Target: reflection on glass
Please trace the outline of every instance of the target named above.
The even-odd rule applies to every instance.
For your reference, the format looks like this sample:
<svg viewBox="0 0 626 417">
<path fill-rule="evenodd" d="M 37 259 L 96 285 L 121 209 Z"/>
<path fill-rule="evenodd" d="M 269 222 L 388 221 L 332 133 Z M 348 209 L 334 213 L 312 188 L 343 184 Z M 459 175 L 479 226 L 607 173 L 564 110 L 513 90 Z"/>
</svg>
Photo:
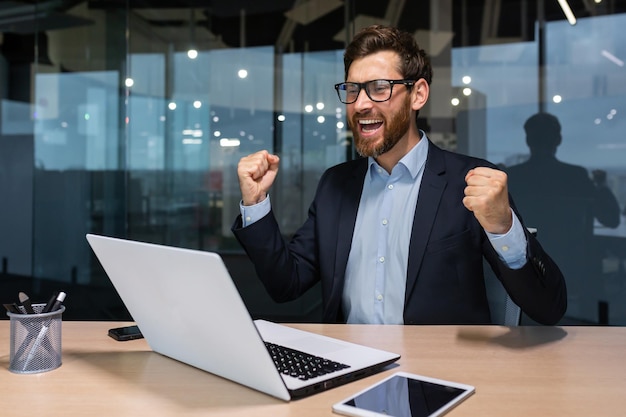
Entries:
<svg viewBox="0 0 626 417">
<path fill-rule="evenodd" d="M 509 179 L 509 188 L 528 226 L 537 228 L 540 242 L 558 264 L 566 279 L 568 294 L 568 316 L 591 321 L 597 320 L 597 295 L 591 296 L 597 285 L 593 277 L 599 277 L 601 272 L 600 256 L 597 252 L 593 238 L 594 220 L 609 228 L 616 228 L 620 222 L 619 206 L 615 197 L 606 183 L 606 172 L 597 170 L 591 176 L 584 167 L 563 162 L 557 158 L 557 149 L 568 140 L 561 133 L 561 124 L 554 115 L 547 113 L 536 113 L 523 124 L 530 156 L 527 161 L 507 168 Z"/>
<path fill-rule="evenodd" d="M 458 95 L 451 98 L 458 114 L 458 120 L 469 120 L 466 131 L 459 131 L 459 143 L 472 143 L 476 156 L 483 157 L 511 169 L 510 189 L 528 226 L 538 228 L 538 239 L 558 261 L 568 282 L 569 306 L 567 318 L 577 322 L 626 323 L 626 311 L 621 307 L 626 288 L 626 217 L 615 213 L 626 204 L 626 119 L 618 115 L 625 111 L 626 73 L 623 69 L 623 58 L 626 54 L 626 39 L 613 36 L 626 24 L 626 14 L 579 19 L 574 27 L 563 21 L 546 22 L 543 38 L 525 42 L 453 49 L 452 79 L 462 89 L 464 77 L 471 77 L 472 90 L 485 97 L 485 101 L 473 102 Z M 528 118 L 539 110 L 550 113 L 559 118 L 563 140 L 558 147 L 558 160 L 579 166 L 577 180 L 561 178 L 561 174 L 538 167 L 532 149 L 530 158 L 522 127 Z M 593 189 L 604 190 L 611 215 L 599 216 Z M 539 42 L 545 42 L 545 78 L 542 88 L 539 81 Z M 535 135 L 547 140 L 548 130 L 543 130 Z M 586 59 L 581 59 L 580 51 L 585 51 Z M 560 164 L 553 156 L 553 166 Z"/>
</svg>

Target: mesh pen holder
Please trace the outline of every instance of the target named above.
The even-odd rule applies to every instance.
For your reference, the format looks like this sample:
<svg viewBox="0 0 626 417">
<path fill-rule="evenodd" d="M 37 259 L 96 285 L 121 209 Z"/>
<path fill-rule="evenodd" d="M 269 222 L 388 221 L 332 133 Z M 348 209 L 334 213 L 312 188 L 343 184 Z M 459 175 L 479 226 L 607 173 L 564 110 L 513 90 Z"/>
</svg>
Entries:
<svg viewBox="0 0 626 417">
<path fill-rule="evenodd" d="M 41 313 L 46 304 L 33 304 L 33 308 L 36 314 L 24 314 L 6 313 L 10 318 L 10 358 L 9 371 L 20 374 L 40 373 L 56 369 L 61 365 L 62 317 L 65 307 L 61 306 L 58 310 L 47 313 Z"/>
</svg>

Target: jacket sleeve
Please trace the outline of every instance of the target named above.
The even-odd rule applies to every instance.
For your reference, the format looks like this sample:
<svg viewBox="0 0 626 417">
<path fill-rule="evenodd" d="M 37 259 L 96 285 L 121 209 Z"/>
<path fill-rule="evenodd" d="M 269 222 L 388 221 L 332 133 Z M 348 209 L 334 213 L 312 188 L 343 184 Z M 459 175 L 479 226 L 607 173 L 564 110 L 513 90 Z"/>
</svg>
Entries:
<svg viewBox="0 0 626 417">
<path fill-rule="evenodd" d="M 537 239 L 525 229 L 527 241 L 527 263 L 519 269 L 511 269 L 502 262 L 492 248 L 484 249 L 495 253 L 486 256 L 488 260 L 510 297 L 522 310 L 529 317 L 536 322 L 547 325 L 554 325 L 563 317 L 567 308 L 567 291 L 564 276 L 557 265 L 544 250 Z"/>
<path fill-rule="evenodd" d="M 236 219 L 231 229 L 237 239 L 253 263 L 258 276 L 263 283 L 271 297 L 277 302 L 284 302 L 294 300 L 303 294 L 315 284 L 319 278 L 316 259 L 311 212 L 308 220 L 298 231 L 291 243 L 287 243 L 281 234 L 273 212 L 273 210 L 258 221 L 246 227 L 242 227 L 242 220 L 240 214 Z"/>
</svg>

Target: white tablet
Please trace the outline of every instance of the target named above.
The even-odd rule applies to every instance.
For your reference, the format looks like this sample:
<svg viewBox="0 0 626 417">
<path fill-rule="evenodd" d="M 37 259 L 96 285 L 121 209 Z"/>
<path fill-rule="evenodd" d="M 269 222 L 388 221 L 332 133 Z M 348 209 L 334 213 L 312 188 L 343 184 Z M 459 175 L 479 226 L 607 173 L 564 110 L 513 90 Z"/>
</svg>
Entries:
<svg viewBox="0 0 626 417">
<path fill-rule="evenodd" d="M 476 391 L 473 386 L 404 372 L 397 372 L 368 388 L 332 406 L 334 412 L 350 416 L 361 417 L 434 417 L 443 415 Z"/>
</svg>

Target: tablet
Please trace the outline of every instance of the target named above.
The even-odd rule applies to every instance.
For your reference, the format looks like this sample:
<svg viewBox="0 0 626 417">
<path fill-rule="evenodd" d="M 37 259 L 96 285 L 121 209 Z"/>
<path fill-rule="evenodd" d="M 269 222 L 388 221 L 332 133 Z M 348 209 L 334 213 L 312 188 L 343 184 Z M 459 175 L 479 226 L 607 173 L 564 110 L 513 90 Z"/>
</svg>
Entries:
<svg viewBox="0 0 626 417">
<path fill-rule="evenodd" d="M 359 417 L 434 417 L 443 415 L 475 392 L 474 386 L 403 372 L 398 372 L 356 394 L 332 406 L 334 412 L 345 415 Z"/>
</svg>

